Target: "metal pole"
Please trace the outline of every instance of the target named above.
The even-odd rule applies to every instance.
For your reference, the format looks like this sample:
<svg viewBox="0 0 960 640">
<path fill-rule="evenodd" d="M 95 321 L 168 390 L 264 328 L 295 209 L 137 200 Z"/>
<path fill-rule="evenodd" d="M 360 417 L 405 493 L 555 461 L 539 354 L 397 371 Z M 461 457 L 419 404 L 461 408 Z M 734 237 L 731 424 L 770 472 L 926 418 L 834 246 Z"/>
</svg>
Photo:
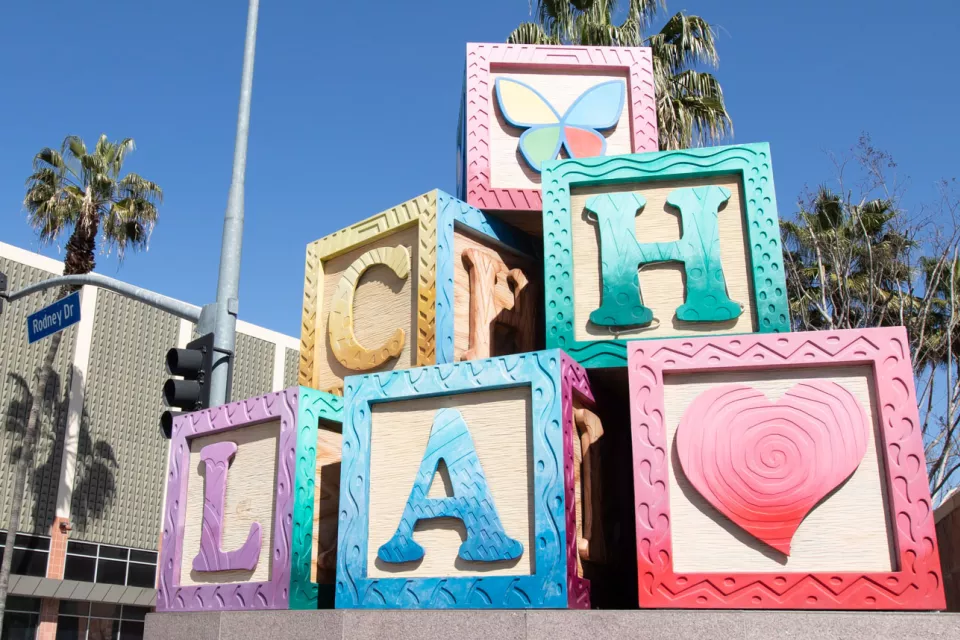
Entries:
<svg viewBox="0 0 960 640">
<path fill-rule="evenodd" d="M 249 0 L 248 16 L 232 177 L 224 222 L 217 291 L 214 338 L 215 360 L 212 370 L 210 392 L 210 406 L 217 406 L 229 401 L 230 370 L 232 355 L 235 349 L 240 269 L 244 215 L 244 182 L 247 150 L 259 0 Z"/>
<path fill-rule="evenodd" d="M 7 292 L 0 290 L 0 298 L 12 302 L 24 297 L 56 286 L 73 285 L 90 285 L 109 290 L 144 303 L 150 306 L 195 323 L 200 319 L 201 308 L 103 275 L 90 273 L 77 275 L 59 276 L 37 283 L 28 286 L 14 292 Z"/>
</svg>

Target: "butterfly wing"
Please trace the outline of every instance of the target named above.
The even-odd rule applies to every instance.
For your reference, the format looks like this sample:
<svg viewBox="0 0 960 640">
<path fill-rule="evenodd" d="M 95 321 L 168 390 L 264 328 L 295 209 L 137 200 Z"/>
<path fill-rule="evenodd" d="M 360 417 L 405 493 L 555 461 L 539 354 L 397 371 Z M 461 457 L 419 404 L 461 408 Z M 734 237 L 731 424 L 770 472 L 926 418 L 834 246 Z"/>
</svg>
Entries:
<svg viewBox="0 0 960 640">
<path fill-rule="evenodd" d="M 620 118 L 623 109 L 625 97 L 625 84 L 621 79 L 598 84 L 586 90 L 573 104 L 568 110 L 562 119 L 564 125 L 592 129 L 607 129 L 616 125 Z"/>
<path fill-rule="evenodd" d="M 562 137 L 562 129 L 559 125 L 533 126 L 520 136 L 519 146 L 521 153 L 529 166 L 536 171 L 540 172 L 542 162 L 555 159 L 560 151 L 560 147 L 563 142 Z"/>
<path fill-rule="evenodd" d="M 560 120 L 559 114 L 540 93 L 525 83 L 505 77 L 499 77 L 495 83 L 495 91 L 501 112 L 510 125 L 520 128 L 528 128 L 533 126 L 558 124 Z"/>
<path fill-rule="evenodd" d="M 571 158 L 581 158 L 599 156 L 604 155 L 606 146 L 606 140 L 603 135 L 592 129 L 572 126 L 563 126 L 564 139 L 563 143 L 567 150 Z"/>
</svg>

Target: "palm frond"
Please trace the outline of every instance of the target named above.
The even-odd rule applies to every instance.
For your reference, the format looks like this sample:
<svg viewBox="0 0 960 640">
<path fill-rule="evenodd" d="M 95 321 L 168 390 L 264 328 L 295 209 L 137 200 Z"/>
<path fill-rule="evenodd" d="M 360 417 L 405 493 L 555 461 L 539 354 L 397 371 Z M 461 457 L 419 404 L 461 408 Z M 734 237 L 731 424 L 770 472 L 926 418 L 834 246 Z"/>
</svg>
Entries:
<svg viewBox="0 0 960 640">
<path fill-rule="evenodd" d="M 698 16 L 689 16 L 680 11 L 667 21 L 660 32 L 649 37 L 646 44 L 651 47 L 654 58 L 659 60 L 673 73 L 678 73 L 687 68 L 702 65 L 707 65 L 715 68 L 719 61 L 713 29 L 704 19 Z"/>
<path fill-rule="evenodd" d="M 86 145 L 79 136 L 70 135 L 65 138 L 60 152 L 65 156 L 69 153 L 73 158 L 79 159 L 87 155 Z"/>
<path fill-rule="evenodd" d="M 626 17 L 621 24 L 616 24 L 613 19 L 620 4 L 618 0 L 537 0 L 535 11 L 531 0 L 531 11 L 536 21 L 520 24 L 509 36 L 506 42 L 516 44 L 564 44 L 602 46 L 649 46 L 652 50 L 654 66 L 654 88 L 656 96 L 661 149 L 679 149 L 718 142 L 733 134 L 732 119 L 727 111 L 720 84 L 712 74 L 699 72 L 696 67 L 705 66 L 716 67 L 719 61 L 714 31 L 705 19 L 680 12 L 669 18 L 659 33 L 646 37 L 644 33 L 658 13 L 666 10 L 666 0 L 628 0 Z"/>
<path fill-rule="evenodd" d="M 561 43 L 558 37 L 548 35 L 538 23 L 522 23 L 509 35 L 507 41 L 510 44 L 549 45 L 557 45 Z"/>
<path fill-rule="evenodd" d="M 133 172 L 122 177 L 122 168 L 127 154 L 135 148 L 134 140 L 129 137 L 113 143 L 105 134 L 99 137 L 91 154 L 79 136 L 66 136 L 59 152 L 45 147 L 34 158 L 34 171 L 27 179 L 24 205 L 30 222 L 43 242 L 53 242 L 69 229 L 73 229 L 67 247 L 66 265 L 78 273 L 89 271 L 95 265 L 94 254 L 98 232 L 103 237 L 102 250 L 115 250 L 122 261 L 128 247 L 135 250 L 146 249 L 158 216 L 158 206 L 162 201 L 163 193 L 159 185 Z"/>
<path fill-rule="evenodd" d="M 163 197 L 163 190 L 155 183 L 145 179 L 135 173 L 129 173 L 117 183 L 119 195 L 123 198 L 135 198 L 157 203 L 162 203 Z"/>
</svg>

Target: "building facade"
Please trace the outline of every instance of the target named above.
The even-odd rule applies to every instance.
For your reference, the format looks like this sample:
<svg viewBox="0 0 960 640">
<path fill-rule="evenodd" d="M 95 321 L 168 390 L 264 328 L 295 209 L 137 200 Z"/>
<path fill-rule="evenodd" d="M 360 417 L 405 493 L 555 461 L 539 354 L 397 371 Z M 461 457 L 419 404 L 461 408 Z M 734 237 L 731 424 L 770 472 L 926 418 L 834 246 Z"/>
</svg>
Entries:
<svg viewBox="0 0 960 640">
<path fill-rule="evenodd" d="M 169 347 L 184 346 L 196 335 L 194 324 L 106 290 L 85 286 L 81 290 L 81 322 L 64 330 L 48 392 L 44 399 L 40 431 L 28 477 L 20 527 L 15 544 L 14 566 L 1 640 L 9 638 L 141 638 L 144 615 L 153 605 L 169 442 L 161 436 L 158 419 L 164 409 L 160 390 L 165 379 L 164 356 Z M 36 374 L 49 343 L 49 338 L 28 346 L 25 329 L 27 315 L 58 298 L 58 289 L 3 305 L 0 317 L 0 409 L 4 424 L 0 436 L 0 546 L 6 537 L 15 467 L 35 390 Z M 240 321 L 231 398 L 244 398 L 296 385 L 299 340 Z M 6 274 L 11 292 L 62 273 L 62 263 L 0 242 L 0 273 Z"/>
</svg>

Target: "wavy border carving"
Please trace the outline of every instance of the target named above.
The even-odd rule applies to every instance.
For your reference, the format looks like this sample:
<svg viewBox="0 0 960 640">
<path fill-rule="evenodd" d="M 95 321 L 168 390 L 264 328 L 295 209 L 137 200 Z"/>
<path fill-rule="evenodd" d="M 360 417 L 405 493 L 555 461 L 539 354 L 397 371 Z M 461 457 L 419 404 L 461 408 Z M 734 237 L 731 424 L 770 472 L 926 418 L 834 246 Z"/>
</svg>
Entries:
<svg viewBox="0 0 960 640">
<path fill-rule="evenodd" d="M 568 606 L 567 521 L 570 507 L 566 505 L 564 432 L 573 427 L 563 419 L 563 354 L 559 349 L 474 361 L 347 377 L 346 383 L 340 505 L 341 517 L 338 538 L 336 608 L 438 609 L 443 608 L 563 608 Z M 534 480 L 535 575 L 524 576 L 405 578 L 367 578 L 368 513 L 372 404 L 439 395 L 448 395 L 515 386 L 530 386 L 533 417 L 532 450 L 536 472 Z"/>
<path fill-rule="evenodd" d="M 458 144 L 461 148 L 457 193 L 460 198 L 479 209 L 539 212 L 543 204 L 540 189 L 504 188 L 490 188 L 490 126 L 495 117 L 490 98 L 490 81 L 491 65 L 527 70 L 535 67 L 597 70 L 604 71 L 624 70 L 628 73 L 629 102 L 631 118 L 632 150 L 636 153 L 654 151 L 659 149 L 651 50 L 647 48 L 630 48 L 469 43 L 466 50 L 465 103 L 461 110 Z M 542 183 L 547 184 L 545 175 Z"/>
<path fill-rule="evenodd" d="M 343 398 L 302 386 L 298 388 L 299 397 L 297 424 L 296 467 L 292 531 L 290 584 L 290 609 L 332 608 L 333 585 L 319 585 L 311 580 L 311 568 L 314 547 L 312 535 L 316 476 L 316 455 L 318 424 L 321 419 L 342 425 Z"/>
<path fill-rule="evenodd" d="M 164 511 L 160 565 L 156 608 L 158 612 L 177 611 L 288 609 L 291 563 L 291 529 L 296 452 L 297 387 L 284 390 L 202 411 L 181 415 L 174 419 L 169 462 L 167 499 Z M 273 538 L 271 579 L 266 582 L 256 582 L 183 586 L 178 583 L 181 569 L 190 455 L 190 440 L 200 436 L 239 429 L 273 419 L 279 419 L 280 425 Z"/>
<path fill-rule="evenodd" d="M 641 607 L 804 609 L 943 609 L 945 602 L 907 335 L 903 327 L 892 328 L 794 333 L 781 335 L 747 335 L 631 342 L 628 347 L 637 540 L 638 577 Z M 877 451 L 882 455 L 899 571 L 875 573 L 675 573 L 672 564 L 671 520 L 668 491 L 668 444 L 665 437 L 663 377 L 667 371 L 733 371 L 864 364 L 872 366 L 881 436 Z"/>
<path fill-rule="evenodd" d="M 547 347 L 563 349 L 581 364 L 589 368 L 625 366 L 627 359 L 627 340 L 577 341 L 574 329 L 575 296 L 572 259 L 571 186 L 586 183 L 593 185 L 612 184 L 657 178 L 692 178 L 720 173 L 741 174 L 745 222 L 749 242 L 754 295 L 759 333 L 781 333 L 790 331 L 789 311 L 769 144 L 753 144 L 548 162 L 543 167 L 543 211 L 545 282 L 557 284 L 546 287 Z M 636 338 L 641 341 L 659 338 Z"/>
</svg>

